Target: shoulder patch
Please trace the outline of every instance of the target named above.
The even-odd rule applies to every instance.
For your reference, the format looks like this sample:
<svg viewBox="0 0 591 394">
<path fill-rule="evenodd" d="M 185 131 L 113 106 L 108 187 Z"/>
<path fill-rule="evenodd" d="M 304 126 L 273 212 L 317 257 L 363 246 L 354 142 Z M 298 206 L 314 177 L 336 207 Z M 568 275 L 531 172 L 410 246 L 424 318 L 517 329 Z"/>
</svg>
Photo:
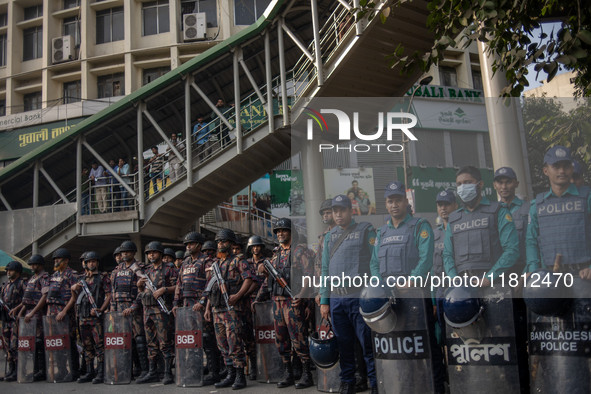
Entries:
<svg viewBox="0 0 591 394">
<path fill-rule="evenodd" d="M 506 220 L 510 222 L 514 221 L 513 220 L 512 216 L 510 214 L 506 214 L 505 217 Z"/>
<path fill-rule="evenodd" d="M 370 237 L 369 240 L 369 242 L 372 246 L 375 245 L 376 238 L 374 237 Z"/>
<path fill-rule="evenodd" d="M 428 232 L 426 230 L 422 230 L 420 234 L 421 237 L 425 239 L 428 238 Z"/>
</svg>

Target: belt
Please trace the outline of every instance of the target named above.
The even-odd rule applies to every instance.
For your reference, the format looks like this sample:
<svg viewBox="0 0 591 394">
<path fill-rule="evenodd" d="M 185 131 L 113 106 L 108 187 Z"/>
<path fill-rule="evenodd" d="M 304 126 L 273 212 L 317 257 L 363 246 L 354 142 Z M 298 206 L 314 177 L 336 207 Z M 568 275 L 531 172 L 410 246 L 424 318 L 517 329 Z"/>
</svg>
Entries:
<svg viewBox="0 0 591 394">
<path fill-rule="evenodd" d="M 363 287 L 339 287 L 341 288 L 336 288 L 332 290 L 331 291 L 332 294 L 342 296 L 350 295 L 350 294 L 361 291 Z"/>
<path fill-rule="evenodd" d="M 561 270 L 566 271 L 578 271 L 589 268 L 591 263 L 580 263 L 578 264 L 561 264 Z M 552 272 L 554 268 L 554 265 L 549 265 L 545 267 Z"/>
</svg>

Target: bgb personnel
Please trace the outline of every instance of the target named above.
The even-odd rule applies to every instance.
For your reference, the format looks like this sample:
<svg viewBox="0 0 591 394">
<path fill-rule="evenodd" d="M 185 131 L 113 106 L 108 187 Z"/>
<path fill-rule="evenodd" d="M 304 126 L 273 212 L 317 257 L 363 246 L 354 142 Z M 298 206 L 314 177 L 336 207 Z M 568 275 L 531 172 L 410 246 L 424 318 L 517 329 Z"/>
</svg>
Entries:
<svg viewBox="0 0 591 394">
<path fill-rule="evenodd" d="M 320 287 L 322 317 L 327 319 L 331 316 L 334 333 L 337 338 L 340 353 L 341 379 L 341 393 L 348 394 L 355 393 L 355 336 L 360 341 L 367 368 L 367 375 L 370 382 L 372 394 L 378 392 L 375 368 L 371 340 L 371 330 L 364 321 L 359 311 L 359 298 L 363 287 L 355 287 L 353 283 L 345 283 L 333 289 L 324 286 Z M 333 198 L 331 206 L 334 220 L 337 225 L 329 231 L 329 236 L 325 237 L 323 250 L 321 280 L 328 276 L 340 278 L 344 276 L 355 277 L 370 273 L 370 261 L 376 234 L 372 225 L 366 222 L 356 223 L 352 216 L 351 201 L 346 195 L 338 195 Z"/>
<path fill-rule="evenodd" d="M 2 334 L 7 356 L 8 370 L 5 376 L 5 380 L 9 382 L 17 380 L 18 360 L 18 320 L 16 317 L 20 308 L 25 288 L 25 282 L 21 276 L 23 269 L 22 264 L 16 261 L 11 261 L 6 266 L 8 281 L 4 283 L 0 289 L 0 296 L 5 305 L 11 311 L 7 312 L 3 307 L 0 311 L 2 325 Z"/>
<path fill-rule="evenodd" d="M 45 351 L 43 339 L 43 325 L 42 316 L 47 313 L 46 302 L 49 283 L 49 275 L 44 269 L 45 261 L 42 255 L 37 254 L 30 257 L 28 262 L 34 274 L 27 283 L 22 301 L 23 308 L 20 313 L 20 316 L 25 316 L 25 323 L 30 324 L 32 318 L 36 318 L 36 343 L 35 368 L 34 381 L 40 381 L 45 380 Z"/>
<path fill-rule="evenodd" d="M 79 283 L 71 287 L 72 295 L 78 298 L 78 316 L 81 340 L 83 345 L 86 364 L 86 373 L 78 379 L 78 383 L 84 383 L 92 381 L 93 384 L 99 384 L 104 382 L 104 345 L 103 314 L 109 307 L 111 300 L 111 282 L 109 277 L 98 272 L 98 266 L 100 262 L 100 257 L 98 253 L 94 251 L 85 252 L 86 273 L 78 279 L 85 282 L 96 304 L 96 310 L 91 303 L 87 293 L 83 289 L 83 285 Z M 96 374 L 94 371 L 94 359 L 96 355 L 97 363 Z"/>
<path fill-rule="evenodd" d="M 557 145 L 549 150 L 545 155 L 543 171 L 549 180 L 551 189 L 545 193 L 540 193 L 532 203 L 529 213 L 530 217 L 526 238 L 527 260 L 527 272 L 532 272 L 537 269 L 549 267 L 552 271 L 557 254 L 562 254 L 562 266 L 569 270 L 578 272 L 582 279 L 591 280 L 591 195 L 589 186 L 577 187 L 571 180 L 574 169 L 569 148 Z"/>
</svg>

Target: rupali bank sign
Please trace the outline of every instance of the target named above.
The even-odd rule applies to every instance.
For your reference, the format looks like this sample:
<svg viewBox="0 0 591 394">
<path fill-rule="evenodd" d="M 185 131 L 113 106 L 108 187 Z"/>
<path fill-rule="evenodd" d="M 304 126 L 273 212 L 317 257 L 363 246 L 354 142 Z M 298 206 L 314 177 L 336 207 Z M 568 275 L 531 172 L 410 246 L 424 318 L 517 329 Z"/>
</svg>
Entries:
<svg viewBox="0 0 591 394">
<path fill-rule="evenodd" d="M 424 86 L 415 86 L 406 93 L 407 96 L 411 96 L 416 88 L 417 89 L 413 97 L 432 98 L 438 98 L 449 99 L 468 102 L 481 103 L 485 104 L 483 99 L 484 95 L 484 92 L 480 90 L 443 86 L 435 86 L 428 85 Z"/>
</svg>

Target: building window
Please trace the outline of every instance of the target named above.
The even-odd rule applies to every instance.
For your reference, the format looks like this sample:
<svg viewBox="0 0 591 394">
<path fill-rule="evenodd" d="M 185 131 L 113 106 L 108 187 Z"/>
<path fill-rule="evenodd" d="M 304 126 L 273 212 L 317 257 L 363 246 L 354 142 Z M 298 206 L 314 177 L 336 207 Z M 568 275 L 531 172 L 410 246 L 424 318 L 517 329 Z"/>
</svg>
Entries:
<svg viewBox="0 0 591 394">
<path fill-rule="evenodd" d="M 271 0 L 234 0 L 234 21 L 235 25 L 250 25 L 254 23 L 263 13 L 269 4 Z"/>
<path fill-rule="evenodd" d="M 7 25 L 7 13 L 2 13 L 4 14 L 0 14 L 0 27 L 8 26 Z"/>
<path fill-rule="evenodd" d="M 26 61 L 35 59 L 43 57 L 43 31 L 42 26 L 36 26 L 23 31 L 23 60 Z"/>
<path fill-rule="evenodd" d="M 6 66 L 7 62 L 7 36 L 5 35 L 0 35 L 0 66 Z"/>
<path fill-rule="evenodd" d="M 170 31 L 169 20 L 169 0 L 159 0 L 143 3 L 142 6 L 142 35 L 145 36 L 164 33 Z"/>
<path fill-rule="evenodd" d="M 0 116 L 5 116 L 6 114 L 6 101 L 7 100 L 3 99 L 1 100 L 0 101 Z"/>
<path fill-rule="evenodd" d="M 68 9 L 80 6 L 80 0 L 64 0 L 64 4 L 63 9 Z"/>
<path fill-rule="evenodd" d="M 24 11 L 24 20 L 34 19 L 43 16 L 43 4 L 39 5 L 25 8 Z"/>
<path fill-rule="evenodd" d="M 218 27 L 217 14 L 217 7 L 216 0 L 203 0 L 199 1 L 189 0 L 181 0 L 181 15 L 196 13 L 206 13 L 206 22 L 208 28 Z M 181 19 L 182 22 L 182 16 Z"/>
<path fill-rule="evenodd" d="M 81 80 L 76 80 L 78 81 L 67 82 L 63 84 L 63 104 L 75 103 L 81 101 Z"/>
<path fill-rule="evenodd" d="M 483 86 L 482 77 L 481 71 L 472 70 L 473 81 L 473 85 L 475 90 L 483 90 Z"/>
<path fill-rule="evenodd" d="M 456 69 L 453 67 L 440 66 L 439 69 L 441 83 L 443 86 L 458 87 L 457 80 L 457 76 Z"/>
<path fill-rule="evenodd" d="M 24 112 L 28 111 L 37 110 L 41 109 L 42 97 L 42 93 L 43 92 L 39 91 L 37 92 L 26 94 L 24 96 Z"/>
<path fill-rule="evenodd" d="M 97 12 L 96 23 L 96 43 L 99 44 L 119 41 L 124 39 L 124 16 L 123 7 L 119 7 Z"/>
<path fill-rule="evenodd" d="M 104 98 L 120 96 L 125 95 L 124 87 L 125 85 L 125 80 L 124 73 L 118 73 L 109 75 L 101 76 L 97 77 L 98 87 L 98 98 Z"/>
<path fill-rule="evenodd" d="M 167 67 L 161 67 L 146 69 L 143 72 L 143 86 L 144 86 L 148 84 L 163 75 L 167 73 L 171 70 L 170 66 L 165 66 Z"/>
<path fill-rule="evenodd" d="M 70 36 L 74 37 L 76 43 L 75 47 L 78 48 L 80 47 L 80 22 L 78 16 L 68 18 L 63 19 L 63 35 L 66 36 L 70 35 Z"/>
</svg>

